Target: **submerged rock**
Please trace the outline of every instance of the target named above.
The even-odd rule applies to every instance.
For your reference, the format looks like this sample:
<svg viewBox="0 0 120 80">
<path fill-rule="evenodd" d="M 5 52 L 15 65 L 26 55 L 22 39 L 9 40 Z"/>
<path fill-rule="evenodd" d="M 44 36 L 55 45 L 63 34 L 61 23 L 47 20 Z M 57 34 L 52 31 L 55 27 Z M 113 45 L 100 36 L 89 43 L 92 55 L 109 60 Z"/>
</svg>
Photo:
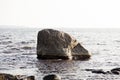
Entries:
<svg viewBox="0 0 120 80">
<path fill-rule="evenodd" d="M 42 30 L 38 32 L 37 47 L 37 58 L 40 59 L 64 59 L 62 60 L 67 59 L 73 59 L 78 60 L 78 59 L 82 60 L 89 59 L 91 55 L 90 55 L 88 51 L 83 47 L 82 46 L 77 40 L 68 34 L 57 30 L 49 29 L 45 29 L 43 30 Z"/>
<path fill-rule="evenodd" d="M 43 80 L 61 80 L 60 76 L 55 74 L 50 74 L 52 75 L 48 75 L 43 78 Z"/>
</svg>

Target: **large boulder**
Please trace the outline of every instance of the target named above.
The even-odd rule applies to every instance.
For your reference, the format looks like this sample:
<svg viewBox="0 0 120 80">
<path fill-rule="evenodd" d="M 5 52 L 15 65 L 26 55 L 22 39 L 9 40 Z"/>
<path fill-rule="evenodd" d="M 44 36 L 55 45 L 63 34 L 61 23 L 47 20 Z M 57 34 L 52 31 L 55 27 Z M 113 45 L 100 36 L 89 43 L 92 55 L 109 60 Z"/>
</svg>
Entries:
<svg viewBox="0 0 120 80">
<path fill-rule="evenodd" d="M 89 59 L 90 57 L 90 55 L 87 50 L 83 47 L 81 45 L 77 40 L 68 34 L 57 30 L 49 29 L 45 29 L 38 32 L 38 34 L 37 39 L 38 37 L 37 42 L 37 58 L 40 59 L 82 59 L 80 60 Z"/>
</svg>

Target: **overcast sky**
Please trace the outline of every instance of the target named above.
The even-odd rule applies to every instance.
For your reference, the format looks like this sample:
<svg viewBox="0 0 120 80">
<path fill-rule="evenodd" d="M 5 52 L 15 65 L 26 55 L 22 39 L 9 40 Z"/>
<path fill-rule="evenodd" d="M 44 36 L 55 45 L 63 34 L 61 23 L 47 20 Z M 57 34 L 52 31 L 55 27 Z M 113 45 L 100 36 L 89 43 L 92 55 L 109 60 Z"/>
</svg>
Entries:
<svg viewBox="0 0 120 80">
<path fill-rule="evenodd" d="M 68 27 L 79 28 L 92 28 L 98 27 L 107 28 L 111 27 L 113 28 L 118 27 L 116 28 L 120 27 L 120 0 L 0 0 L 0 25 L 11 25 L 31 27 L 63 27 L 70 28 Z"/>
</svg>

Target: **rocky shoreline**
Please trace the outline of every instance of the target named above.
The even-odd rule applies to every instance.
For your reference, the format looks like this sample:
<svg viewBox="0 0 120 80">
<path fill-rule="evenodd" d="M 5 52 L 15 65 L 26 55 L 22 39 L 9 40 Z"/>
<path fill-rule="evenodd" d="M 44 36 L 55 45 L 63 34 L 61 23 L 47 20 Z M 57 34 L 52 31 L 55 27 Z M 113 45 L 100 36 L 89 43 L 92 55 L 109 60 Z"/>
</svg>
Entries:
<svg viewBox="0 0 120 80">
<path fill-rule="evenodd" d="M 91 71 L 92 73 L 101 74 L 111 74 L 116 75 L 120 75 L 120 68 L 114 68 L 109 71 L 105 71 L 102 69 L 84 69 L 87 71 Z"/>
<path fill-rule="evenodd" d="M 0 73 L 0 80 L 35 80 L 35 76 L 33 74 L 33 76 L 19 75 L 13 75 L 5 73 Z M 102 75 L 100 74 L 107 75 L 120 75 L 120 68 L 114 68 L 109 71 L 105 71 L 102 69 L 84 69 L 85 71 L 89 71 L 93 73 L 93 74 L 97 74 Z M 56 74 L 50 74 L 45 76 L 44 75 L 43 80 L 62 80 L 60 76 Z M 92 79 L 94 80 L 94 78 Z"/>
</svg>

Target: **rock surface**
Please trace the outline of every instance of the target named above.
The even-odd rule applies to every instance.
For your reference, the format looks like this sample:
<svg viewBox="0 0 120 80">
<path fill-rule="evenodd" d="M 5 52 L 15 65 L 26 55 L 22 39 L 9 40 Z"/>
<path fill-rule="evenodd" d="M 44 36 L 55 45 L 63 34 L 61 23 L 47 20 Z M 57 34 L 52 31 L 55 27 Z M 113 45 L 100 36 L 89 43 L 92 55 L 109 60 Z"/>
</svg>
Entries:
<svg viewBox="0 0 120 80">
<path fill-rule="evenodd" d="M 106 72 L 101 69 L 86 69 L 86 71 L 91 71 L 92 73 L 101 74 L 107 74 L 109 72 Z"/>
<path fill-rule="evenodd" d="M 0 74 L 0 80 L 18 80 L 17 77 L 14 76 L 9 74 L 1 73 Z"/>
<path fill-rule="evenodd" d="M 73 59 L 78 60 L 78 59 L 82 60 L 89 59 L 90 57 L 90 55 L 88 51 L 83 47 L 81 45 L 77 40 L 68 34 L 57 30 L 49 29 L 46 29 L 42 30 L 38 32 L 37 47 L 37 58 L 40 59 Z"/>
<path fill-rule="evenodd" d="M 30 76 L 20 75 L 13 75 L 4 73 L 0 73 L 0 80 L 35 80 L 35 77 L 34 76 Z"/>
<path fill-rule="evenodd" d="M 55 74 L 51 74 L 46 76 L 42 79 L 45 80 L 61 80 L 60 76 Z"/>
<path fill-rule="evenodd" d="M 112 73 L 118 75 L 120 74 L 120 68 L 115 68 L 111 70 Z"/>
<path fill-rule="evenodd" d="M 114 68 L 109 71 L 105 71 L 102 69 L 84 69 L 87 71 L 91 71 L 92 73 L 101 74 L 110 74 L 119 75 L 120 73 L 120 68 Z"/>
</svg>

